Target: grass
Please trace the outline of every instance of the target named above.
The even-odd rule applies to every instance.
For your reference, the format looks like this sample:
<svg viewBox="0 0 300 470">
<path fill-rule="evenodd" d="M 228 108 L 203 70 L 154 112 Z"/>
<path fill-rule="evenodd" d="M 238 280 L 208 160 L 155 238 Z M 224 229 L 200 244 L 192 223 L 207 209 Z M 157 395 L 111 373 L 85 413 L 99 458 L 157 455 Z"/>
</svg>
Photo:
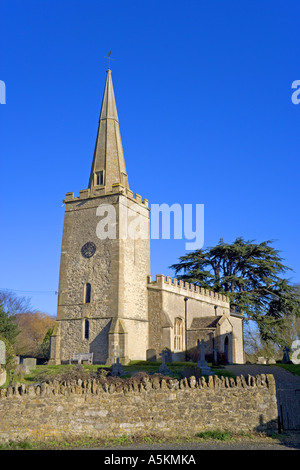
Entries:
<svg viewBox="0 0 300 470">
<path fill-rule="evenodd" d="M 296 375 L 300 376 L 300 364 L 286 364 L 278 363 L 275 365 L 285 369 L 286 370 Z"/>
<path fill-rule="evenodd" d="M 63 364 L 65 365 L 38 365 L 35 370 L 32 370 L 31 373 L 24 376 L 19 376 L 15 378 L 16 382 L 27 384 L 37 383 L 43 380 L 45 376 L 57 379 L 64 374 L 76 372 L 77 365 Z M 135 360 L 123 367 L 125 372 L 125 377 L 129 377 L 133 374 L 139 371 L 148 373 L 149 374 L 157 373 L 161 362 L 155 362 Z M 171 372 L 173 377 L 178 379 L 182 378 L 182 372 L 186 369 L 192 369 L 197 366 L 197 362 L 173 362 L 167 364 Z M 277 363 L 276 365 L 285 369 L 292 373 L 300 376 L 300 364 L 283 364 Z M 221 366 L 217 367 L 212 367 L 212 369 L 217 376 L 235 377 L 235 375 Z M 99 368 L 108 369 L 109 367 L 104 365 L 94 364 L 90 365 L 86 364 L 83 366 L 85 372 L 92 372 L 96 373 Z M 8 377 L 6 383 L 0 388 L 8 387 Z"/>
<path fill-rule="evenodd" d="M 34 448 L 34 444 L 29 441 L 19 441 L 21 442 L 13 441 L 8 441 L 10 442 L 0 444 L 0 450 L 31 450 Z"/>
<path fill-rule="evenodd" d="M 199 432 L 195 436 L 205 440 L 210 439 L 221 441 L 227 441 L 232 439 L 232 435 L 229 431 L 213 430 L 209 430 L 205 431 Z"/>
<path fill-rule="evenodd" d="M 197 443 L 205 441 L 229 441 L 233 442 L 242 441 L 247 442 L 257 440 L 266 442 L 275 439 L 282 439 L 282 435 L 269 436 L 262 433 L 247 433 L 243 432 L 233 433 L 229 431 L 224 431 L 218 429 L 214 430 L 208 430 L 199 432 L 193 436 L 168 438 L 163 435 L 145 435 L 141 434 L 137 435 L 129 436 L 125 434 L 114 438 L 106 439 L 96 438 L 89 436 L 62 440 L 56 439 L 48 440 L 44 442 L 40 441 L 32 441 L 28 440 L 20 441 L 10 441 L 0 444 L 0 450 L 63 450 L 101 448 L 105 448 L 124 447 L 124 449 L 131 445 L 148 444 L 152 446 L 159 444 L 170 444 Z"/>
<path fill-rule="evenodd" d="M 77 366 L 76 364 L 66 364 L 64 365 L 38 365 L 31 373 L 24 376 L 17 376 L 14 380 L 15 382 L 27 384 L 38 383 L 45 379 L 45 377 L 49 378 L 58 379 L 67 373 L 76 374 Z M 126 375 L 123 377 L 129 377 L 133 374 L 140 371 L 150 374 L 157 373 L 162 362 L 132 361 L 127 365 L 123 367 Z M 197 363 L 191 362 L 173 362 L 167 364 L 174 378 L 178 379 L 182 379 L 182 372 L 186 369 L 192 369 L 197 366 Z M 91 372 L 96 373 L 99 368 L 108 369 L 110 367 L 97 364 L 90 365 L 87 364 L 83 365 L 83 371 L 87 373 Z M 234 377 L 234 375 L 221 366 L 219 367 L 212 367 L 212 369 L 216 375 Z"/>
</svg>

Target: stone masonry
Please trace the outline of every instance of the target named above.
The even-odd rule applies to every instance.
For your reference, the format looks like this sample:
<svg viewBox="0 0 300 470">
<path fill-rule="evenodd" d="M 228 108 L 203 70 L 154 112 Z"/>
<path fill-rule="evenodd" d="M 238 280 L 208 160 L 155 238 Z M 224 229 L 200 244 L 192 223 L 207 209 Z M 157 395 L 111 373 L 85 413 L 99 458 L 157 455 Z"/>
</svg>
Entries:
<svg viewBox="0 0 300 470">
<path fill-rule="evenodd" d="M 189 350 L 196 346 L 198 341 L 204 339 L 206 346 L 206 354 L 212 354 L 212 337 L 216 348 L 220 352 L 224 352 L 224 343 L 226 336 L 229 342 L 228 359 L 229 363 L 243 363 L 243 336 L 241 315 L 231 312 L 229 300 L 226 296 L 177 279 L 162 275 L 156 275 L 156 279 L 148 278 L 149 343 L 150 347 L 156 350 L 157 354 L 164 348 L 170 349 L 173 353 L 173 359 L 180 360 L 184 355 L 174 352 L 174 324 L 176 318 L 181 319 L 183 324 L 186 323 L 186 335 L 183 335 L 183 350 Z"/>
<path fill-rule="evenodd" d="M 60 383 L 56 381 L 48 383 L 44 382 L 39 385 L 16 385 L 0 390 L 0 440 L 41 440 L 85 437 L 110 438 L 125 435 L 163 435 L 167 437 L 180 436 L 184 437 L 193 436 L 198 432 L 204 430 L 263 431 L 277 428 L 277 407 L 274 377 L 268 374 L 254 377 L 219 378 L 215 376 L 177 380 L 171 378 L 155 376 L 127 379 L 112 378 L 106 379 L 77 380 Z"/>
</svg>

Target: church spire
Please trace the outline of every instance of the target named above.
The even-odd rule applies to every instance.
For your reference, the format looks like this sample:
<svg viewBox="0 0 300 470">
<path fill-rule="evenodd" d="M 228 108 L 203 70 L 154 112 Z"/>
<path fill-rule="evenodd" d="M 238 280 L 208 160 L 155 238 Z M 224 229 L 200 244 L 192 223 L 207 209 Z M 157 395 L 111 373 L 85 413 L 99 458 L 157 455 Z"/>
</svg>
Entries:
<svg viewBox="0 0 300 470">
<path fill-rule="evenodd" d="M 107 192 L 112 190 L 112 185 L 118 183 L 128 188 L 128 182 L 120 132 L 119 123 L 110 69 L 108 69 L 101 109 L 97 136 L 95 148 L 89 183 L 89 187 L 92 191 L 96 187 L 105 187 Z"/>
</svg>

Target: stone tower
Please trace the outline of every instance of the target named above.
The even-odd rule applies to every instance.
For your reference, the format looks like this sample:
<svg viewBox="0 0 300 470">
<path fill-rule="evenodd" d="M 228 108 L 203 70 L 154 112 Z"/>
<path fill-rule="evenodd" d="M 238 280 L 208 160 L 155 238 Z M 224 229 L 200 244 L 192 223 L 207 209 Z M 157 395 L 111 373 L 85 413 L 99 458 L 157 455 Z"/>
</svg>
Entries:
<svg viewBox="0 0 300 470">
<path fill-rule="evenodd" d="M 51 340 L 51 364 L 66 361 L 75 353 L 92 352 L 94 362 L 111 364 L 117 356 L 123 364 L 132 359 L 146 359 L 146 351 L 148 347 L 148 322 L 147 277 L 150 273 L 150 237 L 148 201 L 129 189 L 128 181 L 119 127 L 119 123 L 110 69 L 108 70 L 103 98 L 93 159 L 88 188 L 81 191 L 79 197 L 74 197 L 74 193 L 66 193 L 65 206 L 66 204 L 61 254 L 57 320 Z"/>
</svg>

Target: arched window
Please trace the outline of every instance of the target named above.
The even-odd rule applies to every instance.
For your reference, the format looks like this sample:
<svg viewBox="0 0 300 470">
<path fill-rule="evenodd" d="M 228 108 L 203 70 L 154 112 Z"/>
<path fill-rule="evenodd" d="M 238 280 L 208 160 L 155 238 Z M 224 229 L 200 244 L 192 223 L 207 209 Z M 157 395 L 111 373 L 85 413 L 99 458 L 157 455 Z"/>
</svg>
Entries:
<svg viewBox="0 0 300 470">
<path fill-rule="evenodd" d="M 91 299 L 91 285 L 90 283 L 86 283 L 85 287 L 84 300 L 85 303 L 90 303 Z"/>
<path fill-rule="evenodd" d="M 174 327 L 174 351 L 182 351 L 183 347 L 183 320 L 180 318 L 175 318 Z"/>
<path fill-rule="evenodd" d="M 84 339 L 89 339 L 89 320 L 87 319 L 85 319 L 84 326 Z"/>
</svg>

